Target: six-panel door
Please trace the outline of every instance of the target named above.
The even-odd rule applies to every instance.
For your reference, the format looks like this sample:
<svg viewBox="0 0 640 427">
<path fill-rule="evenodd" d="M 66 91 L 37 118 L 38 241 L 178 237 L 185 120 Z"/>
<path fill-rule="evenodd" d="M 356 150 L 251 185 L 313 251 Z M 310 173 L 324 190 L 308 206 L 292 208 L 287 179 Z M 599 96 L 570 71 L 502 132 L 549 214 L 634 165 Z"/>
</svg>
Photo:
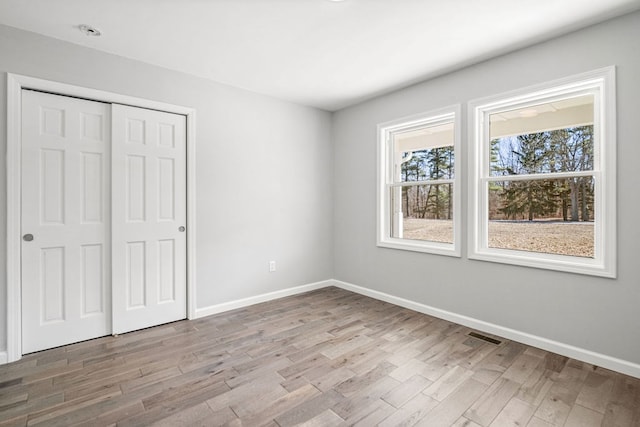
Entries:
<svg viewBox="0 0 640 427">
<path fill-rule="evenodd" d="M 112 183 L 114 195 L 112 202 L 113 288 L 113 333 L 121 333 L 186 318 L 186 116 L 114 104 L 112 109 L 113 131 L 113 169 Z"/>
<path fill-rule="evenodd" d="M 22 220 L 22 302 L 23 354 L 109 334 L 111 330 L 110 243 L 110 172 L 110 105 L 106 104 L 31 91 L 22 91 Z"/>
<path fill-rule="evenodd" d="M 186 318 L 186 118 L 179 115 L 24 90 L 22 97 L 22 346 L 23 354 L 110 334 L 125 332 Z"/>
</svg>

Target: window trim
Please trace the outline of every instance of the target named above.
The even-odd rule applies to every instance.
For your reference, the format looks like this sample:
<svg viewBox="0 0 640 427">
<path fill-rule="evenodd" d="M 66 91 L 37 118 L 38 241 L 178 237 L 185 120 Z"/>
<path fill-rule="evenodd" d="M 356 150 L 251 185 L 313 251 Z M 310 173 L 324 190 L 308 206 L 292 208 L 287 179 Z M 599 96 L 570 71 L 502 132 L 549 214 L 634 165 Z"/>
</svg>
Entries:
<svg viewBox="0 0 640 427">
<path fill-rule="evenodd" d="M 452 106 L 413 115 L 378 124 L 377 131 L 377 246 L 381 247 L 427 253 L 457 257 L 461 257 L 461 238 L 462 234 L 461 225 L 462 198 L 460 185 L 462 168 L 461 139 L 461 105 L 457 104 Z M 453 143 L 455 156 L 453 185 L 453 243 L 404 239 L 391 237 L 391 220 L 389 215 L 391 207 L 390 193 L 387 189 L 398 184 L 393 182 L 391 164 L 393 160 L 392 147 L 392 134 L 399 131 L 405 131 L 412 128 L 439 124 L 446 122 L 453 122 L 454 130 L 454 139 Z M 414 185 L 429 185 L 434 180 L 426 180 Z M 436 180 L 441 183 L 448 180 Z"/>
<path fill-rule="evenodd" d="M 615 66 L 600 69 L 541 84 L 489 97 L 473 100 L 468 103 L 470 145 L 469 149 L 468 258 L 473 259 L 612 278 L 616 277 L 616 113 L 615 88 Z M 594 229 L 594 258 L 549 254 L 488 247 L 488 195 L 484 187 L 487 180 L 492 178 L 487 168 L 489 133 L 488 118 L 491 113 L 519 107 L 528 104 L 544 102 L 550 98 L 577 93 L 583 90 L 600 92 L 594 101 L 594 148 L 598 155 L 592 171 L 584 173 L 595 178 L 596 207 Z"/>
</svg>

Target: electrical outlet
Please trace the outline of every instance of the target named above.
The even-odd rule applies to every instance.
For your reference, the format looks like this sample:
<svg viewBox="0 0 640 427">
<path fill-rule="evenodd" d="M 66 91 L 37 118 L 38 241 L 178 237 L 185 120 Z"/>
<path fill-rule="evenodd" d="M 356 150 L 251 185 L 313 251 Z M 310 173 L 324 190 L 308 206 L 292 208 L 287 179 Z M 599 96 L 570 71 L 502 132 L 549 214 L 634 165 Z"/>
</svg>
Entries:
<svg viewBox="0 0 640 427">
<path fill-rule="evenodd" d="M 274 261 L 270 261 L 269 264 L 269 272 L 275 272 L 276 270 L 276 262 Z"/>
</svg>

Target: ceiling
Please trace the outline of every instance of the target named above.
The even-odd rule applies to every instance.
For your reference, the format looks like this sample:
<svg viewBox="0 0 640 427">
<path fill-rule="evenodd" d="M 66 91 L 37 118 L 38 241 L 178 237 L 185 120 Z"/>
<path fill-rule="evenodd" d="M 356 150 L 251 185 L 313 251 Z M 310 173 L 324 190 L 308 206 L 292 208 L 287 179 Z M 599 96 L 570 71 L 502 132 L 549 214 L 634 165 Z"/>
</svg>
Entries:
<svg viewBox="0 0 640 427">
<path fill-rule="evenodd" d="M 640 9 L 640 0 L 346 0 L 342 2 L 323 0 L 0 0 L 0 23 L 122 56 L 138 60 L 301 104 L 332 111 L 449 71 L 598 22 L 635 10 Z M 86 36 L 78 30 L 80 24 L 90 24 L 103 32 L 101 37 Z"/>
</svg>

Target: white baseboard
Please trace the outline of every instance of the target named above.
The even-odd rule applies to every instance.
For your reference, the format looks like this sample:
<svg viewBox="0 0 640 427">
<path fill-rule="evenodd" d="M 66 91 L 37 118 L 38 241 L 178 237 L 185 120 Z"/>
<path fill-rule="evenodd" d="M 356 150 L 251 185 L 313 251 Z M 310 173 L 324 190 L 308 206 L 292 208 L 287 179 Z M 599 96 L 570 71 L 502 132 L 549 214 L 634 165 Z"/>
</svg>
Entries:
<svg viewBox="0 0 640 427">
<path fill-rule="evenodd" d="M 201 308 L 196 308 L 195 313 L 195 319 L 227 311 L 277 299 L 335 285 L 333 280 L 327 280 L 294 287 L 237 300 Z"/>
<path fill-rule="evenodd" d="M 5 351 L 0 351 L 0 364 L 7 364 L 8 362 L 8 353 Z"/>
<path fill-rule="evenodd" d="M 426 314 L 511 340 L 535 347 L 585 362 L 638 378 L 640 378 L 640 365 L 638 364 L 577 347 L 501 326 L 451 312 L 381 292 L 333 279 L 333 285 L 337 287 Z"/>
</svg>

